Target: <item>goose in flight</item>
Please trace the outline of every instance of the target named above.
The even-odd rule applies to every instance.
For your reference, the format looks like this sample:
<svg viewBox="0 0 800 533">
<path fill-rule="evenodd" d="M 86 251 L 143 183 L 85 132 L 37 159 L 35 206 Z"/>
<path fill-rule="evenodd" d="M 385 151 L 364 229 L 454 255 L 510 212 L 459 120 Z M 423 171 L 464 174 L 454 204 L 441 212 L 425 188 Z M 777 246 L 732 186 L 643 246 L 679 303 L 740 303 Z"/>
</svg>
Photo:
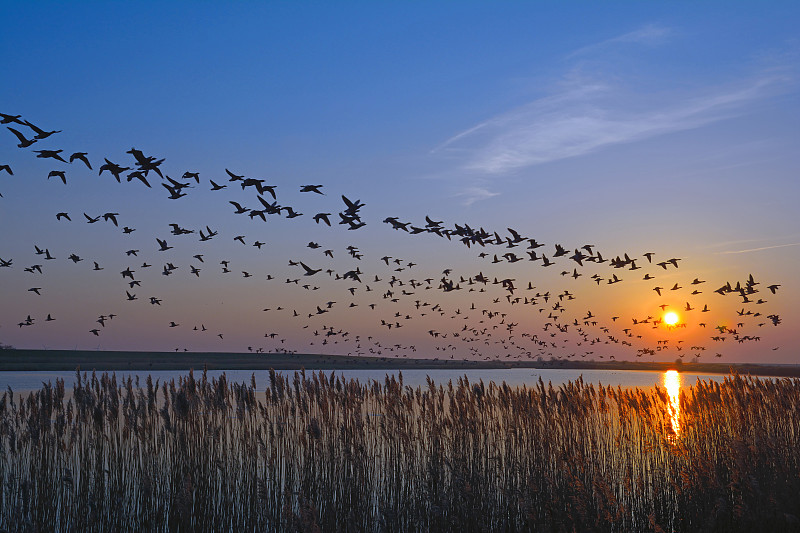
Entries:
<svg viewBox="0 0 800 533">
<path fill-rule="evenodd" d="M 163 239 L 156 238 L 157 241 L 160 247 L 158 251 L 165 251 L 173 248 L 172 246 L 168 246 L 166 240 L 161 240 Z"/>
<path fill-rule="evenodd" d="M 229 181 L 233 182 L 234 181 L 240 181 L 244 179 L 244 175 L 236 175 L 226 168 L 225 171 L 230 177 Z"/>
<path fill-rule="evenodd" d="M 229 203 L 233 205 L 236 209 L 235 215 L 236 214 L 242 214 L 248 212 L 249 210 L 248 208 L 244 207 L 237 202 L 233 201 L 229 201 Z"/>
<path fill-rule="evenodd" d="M 118 227 L 118 222 L 116 217 L 120 214 L 118 213 L 108 212 L 102 215 L 103 219 L 107 222 L 107 221 L 111 220 L 113 224 L 117 227 Z"/>
<path fill-rule="evenodd" d="M 176 188 L 162 182 L 161 185 L 167 189 L 170 193 L 169 199 L 178 199 L 182 197 L 187 196 L 187 194 L 182 192 L 180 188 Z M 148 186 L 149 188 L 149 183 Z"/>
<path fill-rule="evenodd" d="M 212 186 L 211 191 L 216 191 L 221 190 L 227 187 L 227 185 L 219 185 L 212 180 L 209 180 Z"/>
<path fill-rule="evenodd" d="M 354 215 L 358 210 L 366 205 L 357 200 L 354 202 L 350 200 L 342 194 L 342 199 L 347 206 L 347 209 L 345 210 L 345 214 L 350 215 Z"/>
<path fill-rule="evenodd" d="M 301 192 L 311 192 L 316 193 L 321 195 L 325 194 L 319 190 L 324 185 L 302 185 L 300 191 Z"/>
<path fill-rule="evenodd" d="M 12 115 L 0 113 L 0 124 L 16 123 L 21 125 L 25 125 L 23 121 L 20 121 L 21 115 Z"/>
<path fill-rule="evenodd" d="M 98 222 L 101 217 L 102 216 L 92 217 L 91 217 L 84 212 L 83 214 L 87 220 L 87 223 L 91 223 L 90 224 Z"/>
<path fill-rule="evenodd" d="M 512 238 L 511 243 L 517 244 L 517 243 L 521 242 L 526 239 L 525 238 L 521 236 L 518 232 L 511 228 L 507 228 L 510 234 L 511 232 Z"/>
<path fill-rule="evenodd" d="M 33 130 L 36 134 L 34 138 L 41 140 L 46 138 L 54 134 L 62 132 L 61 130 L 47 131 L 43 130 L 26 120 L 23 123 Z"/>
<path fill-rule="evenodd" d="M 56 214 L 56 216 L 57 220 L 61 220 L 62 218 L 66 218 L 66 220 L 71 221 L 71 219 L 68 214 L 69 213 L 64 212 L 60 212 Z"/>
<path fill-rule="evenodd" d="M 303 263 L 304 262 L 299 262 L 299 264 L 305 271 L 305 276 L 311 276 L 316 274 L 320 272 L 322 269 L 312 269 Z"/>
<path fill-rule="evenodd" d="M 409 231 L 406 227 L 411 223 L 407 222 L 404 223 L 399 221 L 398 217 L 388 217 L 383 220 L 384 223 L 388 223 L 392 225 L 393 229 L 398 230 L 403 230 L 407 232 Z"/>
<path fill-rule="evenodd" d="M 433 220 L 428 216 L 426 214 L 425 220 L 426 218 L 426 227 L 429 228 L 438 228 L 444 222 L 442 221 L 438 221 L 438 222 Z"/>
<path fill-rule="evenodd" d="M 130 167 L 123 167 L 112 162 L 105 158 L 105 164 L 100 167 L 99 171 L 99 175 L 103 175 L 101 174 L 106 170 L 114 176 L 118 183 L 121 183 L 121 174 L 127 170 L 131 170 Z"/>
<path fill-rule="evenodd" d="M 60 154 L 64 150 L 58 149 L 60 150 L 34 150 L 37 154 L 36 158 L 52 158 L 60 161 L 66 163 L 66 160 L 63 159 Z"/>
<path fill-rule="evenodd" d="M 194 188 L 188 184 L 179 182 L 171 178 L 167 175 L 166 180 L 170 183 L 171 187 L 172 188 L 178 191 L 180 191 L 186 188 Z"/>
<path fill-rule="evenodd" d="M 553 253 L 553 257 L 559 257 L 568 254 L 568 251 L 564 249 L 561 245 L 557 244 L 555 244 L 556 250 L 554 254 Z"/>
<path fill-rule="evenodd" d="M 164 159 L 156 160 L 156 158 L 151 156 L 146 156 L 139 150 L 133 148 L 126 152 L 133 155 L 140 170 L 144 171 L 145 177 L 151 169 L 163 179 L 164 177 L 159 168 L 160 164 L 164 162 Z"/>
<path fill-rule="evenodd" d="M 5 267 L 7 268 L 12 266 L 13 259 L 5 260 L 4 261 L 1 257 L 0 260 L 0 267 Z"/>
<path fill-rule="evenodd" d="M 175 223 L 170 223 L 172 224 L 167 224 L 172 228 L 171 233 L 173 235 L 181 235 L 194 233 L 194 230 L 190 230 L 185 228 L 180 227 L 180 225 Z"/>
<path fill-rule="evenodd" d="M 313 216 L 314 221 L 318 224 L 322 221 L 326 223 L 329 226 L 331 226 L 331 223 L 328 217 L 332 214 L 330 213 L 317 213 L 317 214 Z"/>
<path fill-rule="evenodd" d="M 291 206 L 287 206 L 284 208 L 282 208 L 288 212 L 286 216 L 286 218 L 290 219 L 302 216 L 302 213 L 296 212 L 295 212 Z"/>
<path fill-rule="evenodd" d="M 3 164 L 5 165 L 0 165 L 0 171 L 6 171 L 9 175 L 13 175 L 13 172 L 10 166 L 11 165 Z"/>
<path fill-rule="evenodd" d="M 39 291 L 42 289 L 39 287 L 33 287 L 28 289 L 28 292 L 33 292 L 37 294 L 37 295 L 41 295 L 41 293 Z"/>
<path fill-rule="evenodd" d="M 87 166 L 89 170 L 93 170 L 91 165 L 87 157 L 88 154 L 85 152 L 76 152 L 71 155 L 69 159 L 69 163 L 71 163 L 77 159 L 83 162 Z"/>
<path fill-rule="evenodd" d="M 138 179 L 149 188 L 152 188 L 146 178 L 146 174 L 139 170 L 135 170 L 137 171 L 132 172 L 127 175 L 127 181 L 130 182 L 135 178 Z"/>
<path fill-rule="evenodd" d="M 18 139 L 20 141 L 17 146 L 20 148 L 24 148 L 28 147 L 38 141 L 34 138 L 28 140 L 22 133 L 15 129 L 10 127 L 6 128 L 13 133 Z"/>
</svg>

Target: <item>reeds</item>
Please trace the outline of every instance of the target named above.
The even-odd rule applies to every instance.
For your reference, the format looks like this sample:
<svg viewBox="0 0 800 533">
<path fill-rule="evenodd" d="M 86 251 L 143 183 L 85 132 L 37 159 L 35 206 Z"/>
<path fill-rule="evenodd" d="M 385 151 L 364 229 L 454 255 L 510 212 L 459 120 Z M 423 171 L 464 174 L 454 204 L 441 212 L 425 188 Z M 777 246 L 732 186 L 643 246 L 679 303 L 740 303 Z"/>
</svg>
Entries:
<svg viewBox="0 0 800 533">
<path fill-rule="evenodd" d="M 761 380 L 731 375 L 723 383 L 701 382 L 681 397 L 681 429 L 676 436 L 669 421 L 669 398 L 664 391 L 614 388 L 575 382 L 560 386 L 511 387 L 462 379 L 444 386 L 403 387 L 402 376 L 365 384 L 322 374 L 282 376 L 272 372 L 266 393 L 250 385 L 188 376 L 176 382 L 117 383 L 114 376 L 79 375 L 70 400 L 61 381 L 16 400 L 10 390 L 0 398 L 0 530 L 17 531 L 761 531 L 800 530 L 800 380 Z"/>
</svg>

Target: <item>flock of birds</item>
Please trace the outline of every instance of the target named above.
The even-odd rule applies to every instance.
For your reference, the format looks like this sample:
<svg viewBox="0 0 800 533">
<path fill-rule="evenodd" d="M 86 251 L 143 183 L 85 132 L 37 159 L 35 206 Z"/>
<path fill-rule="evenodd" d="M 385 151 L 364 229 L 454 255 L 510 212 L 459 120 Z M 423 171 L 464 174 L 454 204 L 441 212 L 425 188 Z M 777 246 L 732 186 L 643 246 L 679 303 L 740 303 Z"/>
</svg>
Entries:
<svg viewBox="0 0 800 533">
<path fill-rule="evenodd" d="M 162 327 L 187 330 L 217 339 L 201 343 L 204 351 L 311 352 L 392 357 L 496 360 L 644 357 L 667 351 L 679 357 L 700 357 L 706 352 L 722 358 L 726 344 L 760 342 L 762 328 L 780 325 L 780 315 L 767 311 L 768 298 L 778 293 L 780 284 L 758 281 L 751 275 L 707 288 L 709 282 L 684 273 L 684 258 L 658 256 L 655 252 L 606 254 L 590 243 L 576 246 L 547 245 L 517 229 L 489 230 L 468 223 L 448 225 L 427 215 L 423 222 L 405 221 L 395 216 L 363 218 L 364 203 L 340 193 L 333 195 L 321 184 L 297 185 L 298 198 L 317 199 L 329 207 L 310 215 L 300 212 L 318 201 L 306 201 L 302 207 L 279 204 L 278 186 L 225 168 L 224 178 L 205 179 L 189 169 L 175 179 L 168 175 L 164 159 L 131 147 L 124 158 L 90 157 L 88 152 L 43 147 L 62 131 L 42 129 L 19 115 L 0 114 L 0 120 L 23 153 L 45 161 L 52 169 L 45 176 L 66 185 L 87 173 L 146 188 L 176 202 L 192 202 L 192 189 L 204 187 L 228 207 L 230 217 L 215 229 L 168 223 L 169 234 L 153 235 L 151 249 L 128 248 L 123 254 L 128 265 L 116 275 L 121 289 L 116 310 L 86 317 L 86 335 L 103 338 L 125 317 L 128 305 L 170 306 L 164 297 L 139 295 L 158 276 L 200 276 L 212 267 L 220 274 L 252 279 L 271 294 L 284 293 L 270 287 L 284 276 L 231 266 L 233 261 L 199 249 L 187 264 L 179 264 L 171 250 L 187 243 L 225 239 L 262 250 L 262 227 L 238 233 L 245 220 L 262 223 L 277 219 L 312 219 L 315 228 L 340 226 L 351 233 L 382 219 L 383 227 L 416 239 L 436 238 L 444 245 L 463 246 L 474 263 L 458 260 L 459 266 L 433 272 L 413 261 L 379 253 L 373 255 L 352 244 L 341 250 L 322 244 L 327 233 L 301 247 L 313 251 L 312 259 L 285 258 L 286 287 L 304 293 L 265 308 L 237 310 L 240 314 L 264 313 L 263 325 L 288 324 L 291 331 L 258 331 L 247 346 L 226 344 L 226 332 L 206 326 L 220 321 L 221 311 L 212 311 L 205 321 L 184 325 L 181 319 L 165 320 Z M 104 258 L 86 258 L 35 243 L 23 258 L 4 255 L 0 241 L 0 271 L 20 267 L 30 276 L 30 286 L 7 288 L 2 301 L 24 310 L 27 298 L 47 298 L 46 273 L 66 262 L 92 264 L 91 272 L 105 271 Z M 644 316 L 593 313 L 589 306 L 598 299 L 585 293 L 643 281 L 661 303 Z M 63 210 L 50 215 L 51 224 L 112 224 L 123 240 L 138 230 L 126 214 L 114 211 L 91 213 Z M 59 318 L 51 312 L 39 318 L 22 310 L 15 327 L 30 332 L 32 345 L 40 327 Z M 335 325 L 357 308 L 361 311 L 358 328 Z M 233 189 L 248 195 L 249 201 L 231 200 L 224 195 Z M 667 324 L 663 317 L 671 309 L 681 314 L 680 322 Z M 0 161 L 0 175 L 15 176 L 11 163 Z M 333 259 L 346 253 L 347 268 L 333 268 Z M 678 337 L 686 327 L 695 331 L 689 343 Z M 404 328 L 418 331 L 417 339 L 404 333 Z M 312 293 L 316 303 L 304 305 Z M 726 309 L 712 319 L 716 307 Z M 282 320 L 270 318 L 280 312 Z"/>
</svg>

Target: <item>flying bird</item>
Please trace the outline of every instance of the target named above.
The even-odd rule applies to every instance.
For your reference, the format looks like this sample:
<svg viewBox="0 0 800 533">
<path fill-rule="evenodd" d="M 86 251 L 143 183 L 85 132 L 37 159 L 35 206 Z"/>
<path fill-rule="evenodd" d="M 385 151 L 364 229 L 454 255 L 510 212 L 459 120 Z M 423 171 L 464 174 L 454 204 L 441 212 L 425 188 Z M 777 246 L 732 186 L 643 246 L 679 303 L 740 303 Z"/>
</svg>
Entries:
<svg viewBox="0 0 800 533">
<path fill-rule="evenodd" d="M 38 155 L 35 157 L 40 158 L 50 158 L 58 160 L 65 163 L 67 161 L 63 159 L 60 154 L 64 150 L 58 149 L 60 150 L 34 150 Z"/>
<path fill-rule="evenodd" d="M 17 137 L 20 142 L 17 146 L 20 148 L 24 148 L 28 147 L 38 141 L 34 138 L 28 140 L 22 133 L 15 129 L 10 127 L 6 128 L 13 133 Z"/>
<path fill-rule="evenodd" d="M 311 192 L 323 195 L 324 193 L 319 190 L 324 185 L 305 185 L 301 186 L 300 192 Z"/>
<path fill-rule="evenodd" d="M 61 170 L 53 170 L 48 174 L 47 178 L 48 180 L 52 177 L 57 177 L 61 179 L 64 185 L 68 184 L 67 183 L 66 177 L 65 175 L 65 171 Z"/>
<path fill-rule="evenodd" d="M 322 221 L 326 223 L 329 226 L 331 226 L 331 223 L 328 217 L 332 214 L 330 213 L 317 213 L 317 214 L 313 216 L 314 221 L 318 224 Z"/>
<path fill-rule="evenodd" d="M 71 155 L 69 159 L 69 163 L 71 163 L 77 159 L 83 162 L 87 166 L 89 170 L 92 170 L 92 167 L 87 157 L 88 154 L 85 152 L 76 152 Z"/>
<path fill-rule="evenodd" d="M 44 139 L 54 134 L 62 132 L 60 130 L 48 131 L 43 130 L 26 120 L 23 122 L 36 133 L 34 139 Z"/>
</svg>

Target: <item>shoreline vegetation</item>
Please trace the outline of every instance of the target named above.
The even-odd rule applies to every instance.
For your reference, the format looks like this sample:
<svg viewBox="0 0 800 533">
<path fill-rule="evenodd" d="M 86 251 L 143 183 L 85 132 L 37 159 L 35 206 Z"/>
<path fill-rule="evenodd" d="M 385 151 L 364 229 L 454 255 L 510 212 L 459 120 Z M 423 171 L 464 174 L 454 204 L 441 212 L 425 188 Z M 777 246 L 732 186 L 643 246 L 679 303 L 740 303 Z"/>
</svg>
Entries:
<svg viewBox="0 0 800 533">
<path fill-rule="evenodd" d="M 421 369 L 425 370 L 510 369 L 516 368 L 537 369 L 614 370 L 655 371 L 678 370 L 684 372 L 722 374 L 737 373 L 743 375 L 783 377 L 800 377 L 800 365 L 784 365 L 743 363 L 667 362 L 559 360 L 529 361 L 472 361 L 441 359 L 418 359 L 310 354 L 263 353 L 97 351 L 2 349 L 0 353 L 0 371 L 73 371 L 79 368 L 83 371 L 136 371 L 208 369 L 213 370 L 354 370 L 358 369 L 389 370 Z"/>
<path fill-rule="evenodd" d="M 107 374 L 79 373 L 70 398 L 61 379 L 25 396 L 3 393 L 0 402 L 0 530 L 7 531 L 422 531 L 515 531 L 680 532 L 797 531 L 800 525 L 800 379 L 763 380 L 733 374 L 721 382 L 701 382 L 673 397 L 663 390 L 623 389 L 575 381 L 556 387 L 542 383 L 519 387 L 460 378 L 456 383 L 404 386 L 402 375 L 366 384 L 318 373 L 294 372 L 292 376 L 271 372 L 266 391 L 256 391 L 255 385 L 208 378 L 206 372 L 161 382 L 121 380 Z"/>
</svg>

